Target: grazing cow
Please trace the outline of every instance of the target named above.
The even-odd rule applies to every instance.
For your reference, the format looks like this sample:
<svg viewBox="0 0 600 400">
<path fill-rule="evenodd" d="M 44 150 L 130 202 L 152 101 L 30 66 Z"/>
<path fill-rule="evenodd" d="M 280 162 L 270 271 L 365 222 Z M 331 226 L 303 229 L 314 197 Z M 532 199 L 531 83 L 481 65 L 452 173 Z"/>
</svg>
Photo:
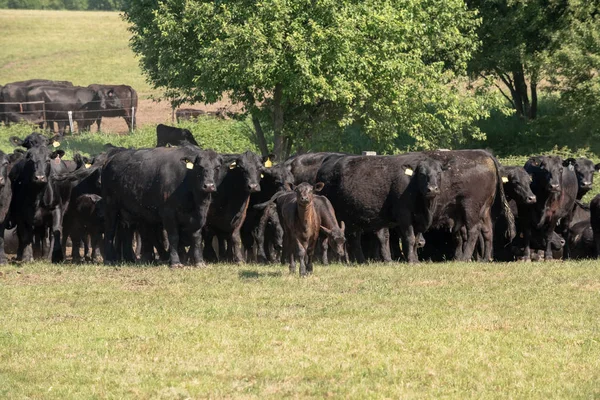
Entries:
<svg viewBox="0 0 600 400">
<path fill-rule="evenodd" d="M 189 130 L 165 125 L 159 124 L 156 129 L 157 129 L 157 143 L 156 147 L 179 146 L 189 144 L 193 145 L 198 146 L 198 144 Z"/>
<path fill-rule="evenodd" d="M 314 201 L 314 192 L 318 192 L 323 188 L 324 184 L 320 182 L 313 186 L 307 183 L 302 183 L 294 188 L 293 193 L 286 193 L 280 196 L 275 200 L 282 224 L 284 228 L 284 250 L 287 254 L 289 258 L 289 267 L 290 273 L 295 273 L 295 261 L 298 260 L 300 264 L 300 275 L 305 276 L 313 272 L 313 259 L 315 248 L 319 235 L 321 225 L 320 214 L 315 210 Z"/>
<path fill-rule="evenodd" d="M 59 134 L 64 134 L 66 126 L 69 122 L 69 112 L 72 112 L 72 116 L 73 121 L 77 122 L 78 132 L 87 131 L 96 120 L 100 112 L 108 107 L 114 107 L 115 102 L 115 98 L 106 98 L 102 91 L 97 91 L 87 88 L 75 86 L 38 86 L 28 91 L 27 96 L 28 101 L 44 101 L 45 113 L 48 120 L 57 121 L 59 129 Z M 33 111 L 41 111 L 43 108 L 41 104 L 30 104 L 29 109 Z"/>
<path fill-rule="evenodd" d="M 261 191 L 261 177 L 266 171 L 261 157 L 250 151 L 239 154 L 223 154 L 224 163 L 221 170 L 220 181 L 209 210 L 206 228 L 208 238 L 215 234 L 222 241 L 227 239 L 228 245 L 225 259 L 239 263 L 243 261 L 241 235 L 241 229 L 246 217 L 251 195 Z M 213 259 L 215 254 L 211 254 L 212 247 L 207 246 L 208 256 Z"/>
<path fill-rule="evenodd" d="M 206 115 L 206 111 L 198 109 L 186 108 L 179 108 L 181 109 L 177 109 L 175 114 L 176 116 L 177 123 L 180 123 L 182 121 L 186 121 L 194 119 Z"/>
<path fill-rule="evenodd" d="M 137 93 L 131 86 L 125 85 L 106 85 L 92 84 L 87 87 L 97 92 L 101 93 L 104 98 L 111 100 L 107 102 L 107 108 L 98 111 L 96 122 L 98 131 L 101 131 L 101 122 L 102 118 L 123 117 L 131 133 L 136 127 L 136 116 L 138 108 L 138 97 Z"/>
<path fill-rule="evenodd" d="M 66 166 L 61 159 L 65 152 L 61 150 L 52 151 L 46 145 L 30 147 L 23 157 L 12 168 L 10 172 L 13 195 L 10 208 L 11 218 L 16 224 L 19 243 L 16 260 L 33 261 L 33 244 L 34 229 L 41 238 L 43 256 L 51 258 L 52 262 L 59 262 L 63 260 L 61 241 L 63 212 L 65 203 L 68 199 L 55 180 L 53 176 L 67 172 Z M 49 226 L 51 226 L 51 240 L 50 247 L 46 247 L 45 235 Z"/>
<path fill-rule="evenodd" d="M 330 244 L 336 257 L 339 262 L 345 261 L 347 264 L 348 260 L 345 247 L 346 240 L 345 235 L 345 223 L 342 221 L 338 224 L 335 212 L 331 203 L 325 196 L 315 195 L 313 201 L 316 212 L 319 214 L 321 231 L 325 234 L 322 240 L 322 256 L 324 265 L 328 265 L 328 251 Z"/>
<path fill-rule="evenodd" d="M 593 161 L 586 158 L 568 158 L 565 163 L 572 165 L 574 168 L 577 179 L 578 187 L 577 200 L 581 200 L 585 194 L 589 192 L 592 188 L 593 184 L 593 175 L 598 169 L 595 167 L 600 166 L 600 164 L 594 165 Z"/>
<path fill-rule="evenodd" d="M 167 231 L 171 267 L 181 266 L 179 251 L 180 233 L 191 237 L 191 251 L 196 266 L 204 263 L 202 252 L 202 229 L 206 221 L 211 200 L 217 186 L 216 178 L 224 158 L 212 151 L 206 151 L 194 146 L 183 146 L 172 148 L 162 147 L 153 149 L 125 150 L 116 153 L 108 161 L 101 172 L 102 190 L 102 197 L 105 203 L 105 263 L 110 264 L 115 262 L 117 258 L 113 243 L 119 219 L 127 221 L 140 221 L 145 226 L 163 227 Z M 124 237 L 124 242 L 128 244 L 131 237 L 128 232 Z"/>
<path fill-rule="evenodd" d="M 567 258 L 569 253 L 569 246 L 568 230 L 578 190 L 577 178 L 572 165 L 569 161 L 563 161 L 560 157 L 552 156 L 536 156 L 529 159 L 525 165 L 525 169 L 532 177 L 531 189 L 537 198 L 537 202 L 526 211 L 519 210 L 519 218 L 523 218 L 523 229 L 525 244 L 525 260 L 530 259 L 530 242 L 533 229 L 541 229 L 545 237 L 547 246 L 543 259 L 550 260 L 553 258 L 550 238 L 560 220 L 561 226 L 560 230 L 566 242 L 565 251 Z"/>
<path fill-rule="evenodd" d="M 347 232 L 354 241 L 353 250 L 357 252 L 356 258 L 360 263 L 365 261 L 360 246 L 360 231 L 377 231 L 383 228 L 399 227 L 407 261 L 417 263 L 416 246 L 416 234 L 426 231 L 432 221 L 433 211 L 437 203 L 436 198 L 440 193 L 441 178 L 444 167 L 442 163 L 432 159 L 424 153 L 408 153 L 397 156 L 352 156 L 330 157 L 323 162 L 317 174 L 317 180 L 325 184 L 322 194 L 328 198 L 336 211 L 338 219 L 345 222 Z M 381 243 L 381 253 L 385 261 L 392 261 L 388 243 Z"/>
</svg>

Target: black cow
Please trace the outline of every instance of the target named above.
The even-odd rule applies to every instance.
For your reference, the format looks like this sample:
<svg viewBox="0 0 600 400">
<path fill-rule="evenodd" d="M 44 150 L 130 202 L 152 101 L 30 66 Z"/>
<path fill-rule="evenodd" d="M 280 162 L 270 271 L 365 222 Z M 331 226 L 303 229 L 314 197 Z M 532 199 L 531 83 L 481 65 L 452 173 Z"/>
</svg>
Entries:
<svg viewBox="0 0 600 400">
<path fill-rule="evenodd" d="M 100 112 L 108 107 L 115 107 L 115 98 L 106 98 L 102 91 L 97 91 L 87 88 L 75 86 L 71 87 L 67 86 L 38 86 L 31 89 L 27 92 L 27 97 L 28 101 L 44 101 L 46 105 L 36 104 L 29 105 L 29 110 L 40 112 L 45 106 L 46 119 L 58 122 L 59 134 L 64 134 L 65 129 L 69 121 L 69 112 L 72 112 L 71 118 L 75 122 L 77 122 L 78 132 L 89 130 L 90 126 L 95 122 Z"/>
<path fill-rule="evenodd" d="M 325 159 L 331 160 L 330 159 L 348 155 L 344 153 L 320 152 L 315 153 L 309 153 L 291 156 L 283 163 L 287 170 L 291 173 L 294 178 L 294 185 L 298 185 L 303 182 L 315 184 L 318 171 Z"/>
<path fill-rule="evenodd" d="M 136 150 L 124 150 L 112 156 L 108 161 L 102 171 L 102 197 L 105 202 L 105 264 L 114 263 L 117 259 L 113 243 L 119 219 L 125 220 L 140 221 L 146 226 L 154 226 L 156 231 L 162 226 L 167 232 L 169 242 L 170 264 L 174 268 L 181 265 L 178 251 L 180 234 L 192 237 L 191 250 L 196 266 L 204 263 L 202 252 L 202 233 L 213 193 L 216 189 L 216 179 L 223 160 L 221 156 L 212 151 L 206 151 L 194 146 L 182 146 L 173 148 L 160 148 Z M 123 238 L 126 242 L 130 238 L 128 234 Z"/>
<path fill-rule="evenodd" d="M 47 146 L 58 147 L 60 144 L 60 136 L 56 135 L 50 138 L 44 135 L 39 133 L 34 132 L 22 139 L 15 136 L 10 137 L 9 142 L 14 146 L 18 146 L 23 147 L 27 149 L 38 146 Z"/>
<path fill-rule="evenodd" d="M 184 145 L 189 144 L 193 145 L 198 146 L 198 144 L 189 130 L 160 124 L 156 127 L 157 133 L 157 147 L 176 146 Z"/>
<path fill-rule="evenodd" d="M 100 254 L 100 247 L 104 230 L 104 205 L 101 197 L 95 194 L 84 194 L 79 196 L 70 204 L 68 212 L 71 215 L 68 223 L 65 215 L 64 232 L 66 237 L 67 231 L 72 241 L 72 258 L 73 262 L 81 262 L 80 246 L 83 241 L 84 245 L 84 259 L 88 259 L 92 261 L 98 261 Z M 91 243 L 91 255 L 88 248 Z"/>
<path fill-rule="evenodd" d="M 22 156 L 19 154 L 12 154 L 8 155 L 0 151 L 0 264 L 6 264 L 6 258 L 4 250 L 4 233 L 12 197 L 12 192 L 11 183 L 9 179 L 9 172 L 12 164 Z"/>
<path fill-rule="evenodd" d="M 537 228 L 542 230 L 546 240 L 547 246 L 544 256 L 545 260 L 551 260 L 553 256 L 550 246 L 550 237 L 556 226 L 560 222 L 561 226 L 560 230 L 566 242 L 565 251 L 568 257 L 568 230 L 578 190 L 577 178 L 572 165 L 569 161 L 563 161 L 560 157 L 552 156 L 536 156 L 529 159 L 525 165 L 525 169 L 532 177 L 531 189 L 537 198 L 537 202 L 526 210 L 519 210 L 519 218 L 523 218 L 523 227 L 524 239 L 526 244 L 524 256 L 526 260 L 530 258 L 530 251 L 529 244 L 531 240 L 532 231 Z"/>
<path fill-rule="evenodd" d="M 584 220 L 570 226 L 569 231 L 569 240 L 570 258 L 577 259 L 592 258 L 596 257 L 596 249 L 594 237 L 594 234 L 590 220 Z"/>
<path fill-rule="evenodd" d="M 592 188 L 593 184 L 593 175 L 597 170 L 596 166 L 600 166 L 600 164 L 594 165 L 593 161 L 586 158 L 568 158 L 565 163 L 573 165 L 577 179 L 578 185 L 577 200 L 581 200 L 585 194 L 589 192 Z"/>
<path fill-rule="evenodd" d="M 10 208 L 11 218 L 16 224 L 19 243 L 16 260 L 33 261 L 33 247 L 34 229 L 40 241 L 44 257 L 51 258 L 52 262 L 59 262 L 63 260 L 63 255 L 61 243 L 63 209 L 68 198 L 65 199 L 66 195 L 54 180 L 55 175 L 67 172 L 67 167 L 61 159 L 65 152 L 61 150 L 51 150 L 46 145 L 30 147 L 23 157 L 12 168 L 10 172 L 13 195 Z M 47 247 L 45 238 L 49 228 L 51 233 L 50 247 Z"/>
<path fill-rule="evenodd" d="M 133 131 L 136 127 L 136 116 L 138 108 L 138 97 L 137 93 L 131 86 L 125 85 L 109 85 L 91 84 L 88 88 L 100 93 L 107 99 L 112 100 L 107 103 L 107 108 L 99 111 L 96 121 L 98 131 L 100 131 L 102 118 L 123 117 L 130 131 Z"/>
<path fill-rule="evenodd" d="M 12 103 L 14 104 L 0 104 L 0 121 L 7 123 L 24 121 L 39 124 L 42 129 L 44 115 L 41 109 L 33 108 L 24 103 L 28 102 L 27 94 L 29 90 L 37 86 L 72 86 L 72 83 L 67 81 L 56 81 L 41 79 L 31 79 L 33 80 L 22 81 L 9 83 L 3 87 L 0 96 L 3 102 Z"/>
<path fill-rule="evenodd" d="M 364 256 L 360 248 L 360 237 L 357 233 L 398 226 L 402 234 L 403 248 L 410 263 L 418 261 L 416 254 L 416 235 L 426 230 L 432 222 L 433 210 L 437 203 L 436 198 L 440 193 L 441 175 L 444 168 L 443 164 L 422 153 L 409 153 L 397 156 L 338 156 L 327 158 L 323 162 L 317 174 L 317 181 L 325 183 L 322 194 L 328 198 L 336 211 L 338 220 L 345 222 L 347 235 L 354 240 L 353 250 L 357 251 L 356 258 L 359 262 L 364 262 Z M 382 253 L 385 261 L 392 261 L 388 243 L 382 243 Z"/>
<path fill-rule="evenodd" d="M 266 171 L 261 157 L 250 151 L 239 154 L 223 154 L 224 162 L 217 191 L 210 206 L 206 228 L 207 232 L 207 239 L 215 234 L 222 241 L 227 239 L 228 245 L 225 259 L 236 262 L 243 262 L 241 235 L 241 229 L 245 220 L 250 200 L 251 194 L 261 191 L 260 178 Z M 207 257 L 214 258 L 214 254 L 208 252 Z M 207 246 L 205 250 L 210 251 L 213 247 Z M 220 253 L 221 259 L 224 255 Z M 221 245 L 220 250 L 224 250 Z"/>
</svg>

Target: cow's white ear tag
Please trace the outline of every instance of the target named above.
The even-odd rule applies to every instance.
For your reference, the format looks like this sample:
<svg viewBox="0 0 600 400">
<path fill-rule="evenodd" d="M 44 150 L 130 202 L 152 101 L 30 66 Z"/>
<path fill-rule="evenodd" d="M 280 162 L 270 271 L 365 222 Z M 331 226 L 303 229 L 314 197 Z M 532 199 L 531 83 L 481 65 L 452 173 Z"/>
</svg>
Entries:
<svg viewBox="0 0 600 400">
<path fill-rule="evenodd" d="M 502 178 L 502 182 L 504 183 L 508 183 L 509 179 L 508 178 L 503 176 Z"/>
<path fill-rule="evenodd" d="M 264 178 L 264 174 L 261 173 L 261 179 Z"/>
<path fill-rule="evenodd" d="M 405 174 L 408 176 L 412 176 L 414 172 L 412 169 L 408 168 L 406 169 L 405 170 Z"/>
<path fill-rule="evenodd" d="M 192 170 L 194 168 L 194 164 L 192 162 L 188 161 L 186 163 L 186 168 Z"/>
<path fill-rule="evenodd" d="M 85 166 L 86 169 L 91 167 L 92 164 L 88 163 L 86 163 Z"/>
<path fill-rule="evenodd" d="M 231 169 L 235 169 L 237 165 L 236 161 L 235 161 L 231 163 L 229 168 Z"/>
<path fill-rule="evenodd" d="M 53 141 L 53 144 L 52 144 L 54 148 L 58 147 L 60 146 L 60 142 L 56 141 Z"/>
<path fill-rule="evenodd" d="M 574 170 L 574 166 L 571 164 L 569 164 L 568 168 L 571 172 L 572 171 Z"/>
</svg>

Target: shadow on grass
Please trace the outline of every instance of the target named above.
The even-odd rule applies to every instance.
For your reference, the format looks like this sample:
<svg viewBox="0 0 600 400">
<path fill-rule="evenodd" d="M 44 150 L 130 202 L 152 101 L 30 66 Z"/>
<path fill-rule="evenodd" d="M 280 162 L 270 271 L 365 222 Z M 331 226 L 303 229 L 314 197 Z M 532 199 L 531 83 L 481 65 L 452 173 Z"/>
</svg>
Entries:
<svg viewBox="0 0 600 400">
<path fill-rule="evenodd" d="M 278 271 L 274 272 L 268 271 L 270 272 L 261 272 L 254 270 L 243 270 L 238 273 L 239 278 L 242 279 L 255 279 L 267 277 L 280 277 L 282 276 L 282 272 Z"/>
</svg>

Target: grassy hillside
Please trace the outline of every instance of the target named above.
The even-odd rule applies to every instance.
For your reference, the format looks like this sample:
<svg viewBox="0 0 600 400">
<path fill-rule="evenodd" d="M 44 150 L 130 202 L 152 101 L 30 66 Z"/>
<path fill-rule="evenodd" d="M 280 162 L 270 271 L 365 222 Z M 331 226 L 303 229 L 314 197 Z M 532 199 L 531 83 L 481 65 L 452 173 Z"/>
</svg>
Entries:
<svg viewBox="0 0 600 400">
<path fill-rule="evenodd" d="M 76 85 L 87 85 L 93 83 L 103 83 L 128 84 L 135 88 L 141 96 L 146 96 L 153 92 L 150 86 L 146 83 L 132 51 L 128 46 L 129 35 L 126 24 L 116 12 L 41 11 L 27 10 L 0 10 L 0 84 L 15 81 L 37 78 L 72 81 Z"/>
<path fill-rule="evenodd" d="M 600 282 L 596 262 L 499 264 L 461 263 L 349 267 L 316 265 L 314 276 L 304 279 L 289 275 L 285 267 L 215 265 L 201 269 L 170 270 L 165 267 L 52 266 L 40 263 L 20 267 L 0 267 L 1 298 L 0 309 L 0 398 L 80 399 L 85 398 L 183 399 L 188 398 L 479 398 L 596 398 L 600 396 L 600 353 L 598 323 L 600 316 Z"/>
</svg>

